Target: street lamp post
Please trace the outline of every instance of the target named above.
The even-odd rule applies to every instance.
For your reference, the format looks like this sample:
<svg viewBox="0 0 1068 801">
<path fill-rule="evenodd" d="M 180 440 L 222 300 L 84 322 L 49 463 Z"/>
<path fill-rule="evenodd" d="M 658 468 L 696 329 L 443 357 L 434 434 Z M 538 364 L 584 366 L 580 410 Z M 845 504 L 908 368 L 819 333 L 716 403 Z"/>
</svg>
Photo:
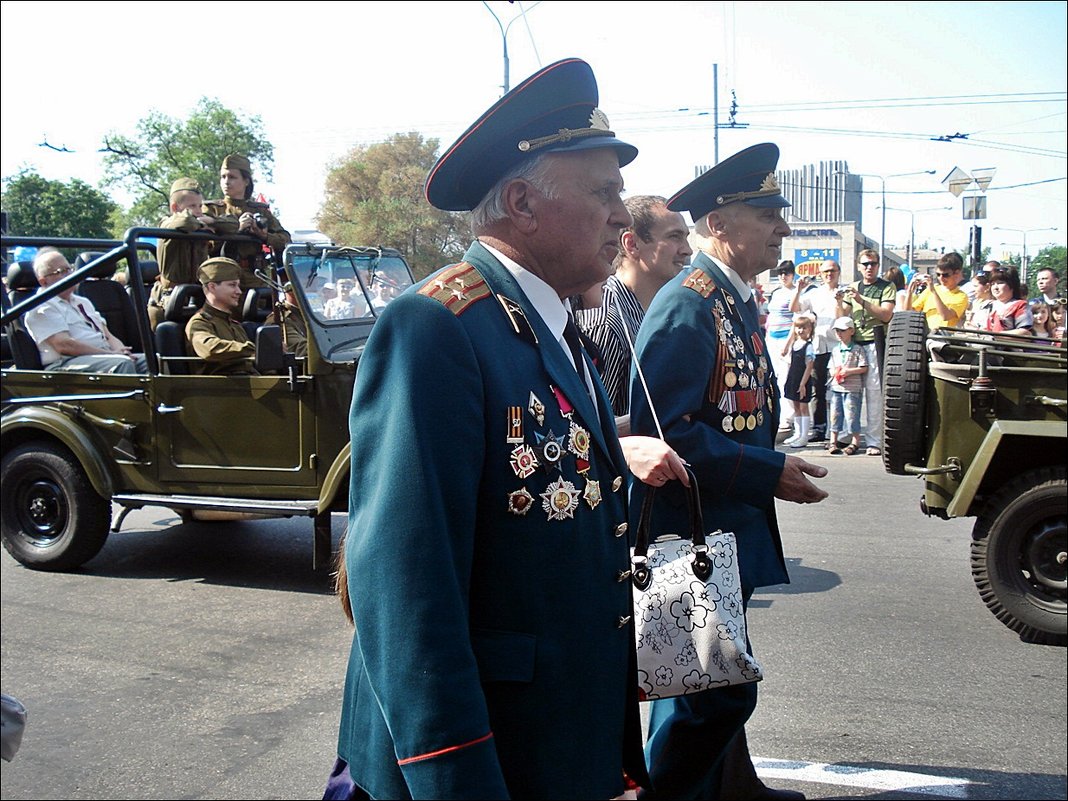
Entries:
<svg viewBox="0 0 1068 801">
<path fill-rule="evenodd" d="M 497 15 L 485 0 L 483 0 L 483 4 L 494 18 L 498 25 L 502 36 L 503 60 L 503 91 L 502 96 L 510 91 L 509 60 L 507 44 L 507 35 L 513 23 L 540 4 L 540 0 L 522 11 L 510 20 L 507 26 L 503 25 Z"/>
<path fill-rule="evenodd" d="M 909 255 L 910 267 L 914 268 L 914 263 L 915 259 L 914 252 L 915 228 L 915 214 L 925 212 L 952 210 L 951 206 L 941 207 L 936 207 L 914 210 L 880 206 L 885 216 L 885 211 L 896 211 L 910 214 L 910 242 L 908 251 Z"/>
<path fill-rule="evenodd" d="M 838 170 L 838 174 L 852 174 L 861 177 L 868 177 L 880 179 L 881 185 L 881 194 L 882 210 L 880 248 L 880 274 L 885 267 L 885 245 L 886 209 L 885 205 L 886 197 L 886 181 L 891 178 L 904 177 L 928 174 L 935 174 L 936 170 L 928 170 L 918 171 L 896 174 L 886 175 L 859 173 L 846 173 Z"/>
<path fill-rule="evenodd" d="M 1022 253 L 1020 277 L 1021 284 L 1027 286 L 1029 262 L 1027 244 L 1027 236 L 1029 233 L 1050 231 L 1058 231 L 1056 227 L 1033 229 L 1026 230 L 1002 227 L 995 227 L 994 230 L 1008 231 L 1022 234 Z"/>
</svg>

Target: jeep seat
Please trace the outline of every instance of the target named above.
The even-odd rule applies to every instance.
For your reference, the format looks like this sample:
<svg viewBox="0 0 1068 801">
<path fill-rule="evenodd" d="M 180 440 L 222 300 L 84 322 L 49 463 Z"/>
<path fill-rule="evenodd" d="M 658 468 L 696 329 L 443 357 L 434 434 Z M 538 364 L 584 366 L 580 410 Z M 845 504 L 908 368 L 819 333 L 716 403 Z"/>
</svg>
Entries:
<svg viewBox="0 0 1068 801">
<path fill-rule="evenodd" d="M 205 301 L 202 285 L 197 284 L 182 284 L 174 287 L 167 300 L 164 310 L 164 318 L 157 327 L 154 334 L 157 351 L 161 362 L 172 375 L 190 375 L 189 359 L 186 348 L 185 327 L 188 321 Z"/>
<path fill-rule="evenodd" d="M 251 341 L 255 342 L 257 330 L 262 326 L 273 311 L 276 298 L 275 290 L 270 287 L 252 287 L 247 290 L 241 306 L 242 312 L 242 324 Z"/>
<path fill-rule="evenodd" d="M 33 261 L 18 261 L 9 266 L 7 276 L 7 283 L 8 297 L 12 306 L 16 305 L 36 293 L 39 283 L 33 268 Z"/>
<path fill-rule="evenodd" d="M 137 323 L 137 313 L 132 301 L 124 286 L 113 278 L 117 264 L 116 259 L 101 264 L 92 271 L 91 278 L 82 281 L 78 286 L 77 293 L 89 299 L 104 319 L 111 333 L 137 352 L 143 352 L 144 348 Z M 81 252 L 75 259 L 75 270 L 81 269 L 91 262 L 105 254 L 101 252 Z"/>
</svg>

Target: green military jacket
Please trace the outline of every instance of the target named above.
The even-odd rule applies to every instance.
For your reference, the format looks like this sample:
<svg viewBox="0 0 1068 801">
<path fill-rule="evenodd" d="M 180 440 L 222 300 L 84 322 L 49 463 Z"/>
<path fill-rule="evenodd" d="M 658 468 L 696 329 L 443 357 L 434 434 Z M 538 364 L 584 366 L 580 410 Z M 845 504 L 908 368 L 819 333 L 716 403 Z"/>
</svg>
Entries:
<svg viewBox="0 0 1068 801">
<path fill-rule="evenodd" d="M 237 233 L 239 219 L 243 213 L 262 214 L 267 220 L 267 236 L 266 243 L 271 249 L 280 253 L 292 240 L 289 232 L 285 230 L 266 204 L 246 199 L 223 198 L 219 200 L 206 201 L 203 206 L 204 213 L 216 219 L 215 230 L 219 233 Z M 262 263 L 262 246 L 249 242 L 221 243 L 214 254 L 228 257 L 238 261 L 242 268 L 241 287 L 245 289 L 254 286 L 265 286 L 264 282 L 253 273 Z"/>
<path fill-rule="evenodd" d="M 285 350 L 299 357 L 306 357 L 308 352 L 306 323 L 299 309 L 286 303 L 281 323 L 279 323 L 277 312 L 272 312 L 265 322 L 270 325 L 281 324 Z"/>
<path fill-rule="evenodd" d="M 250 341 L 241 323 L 234 320 L 228 314 L 205 303 L 190 319 L 185 328 L 187 352 L 204 360 L 204 364 L 199 366 L 200 373 L 207 375 L 226 375 L 257 374 L 253 362 L 255 355 L 255 344 Z"/>
</svg>

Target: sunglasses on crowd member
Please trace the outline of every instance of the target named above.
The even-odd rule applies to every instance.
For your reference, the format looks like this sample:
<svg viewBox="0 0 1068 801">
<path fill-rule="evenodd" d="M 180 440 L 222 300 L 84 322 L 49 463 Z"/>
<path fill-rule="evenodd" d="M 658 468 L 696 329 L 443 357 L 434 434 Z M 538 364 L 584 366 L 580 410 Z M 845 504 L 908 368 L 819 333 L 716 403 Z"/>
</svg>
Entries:
<svg viewBox="0 0 1068 801">
<path fill-rule="evenodd" d="M 60 267 L 62 268 L 57 268 L 49 272 L 42 274 L 41 278 L 49 278 L 55 276 L 63 275 L 67 274 L 71 272 L 73 268 L 69 267 Z"/>
<path fill-rule="evenodd" d="M 860 264 L 862 266 L 878 266 L 879 262 L 877 261 L 861 261 Z"/>
</svg>

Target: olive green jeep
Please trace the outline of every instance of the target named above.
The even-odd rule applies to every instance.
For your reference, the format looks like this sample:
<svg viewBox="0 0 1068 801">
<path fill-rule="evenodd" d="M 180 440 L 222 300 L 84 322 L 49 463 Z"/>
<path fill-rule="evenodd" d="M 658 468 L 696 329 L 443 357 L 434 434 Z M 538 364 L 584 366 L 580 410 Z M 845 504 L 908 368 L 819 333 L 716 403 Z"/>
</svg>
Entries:
<svg viewBox="0 0 1068 801">
<path fill-rule="evenodd" d="M 921 476 L 926 484 L 920 505 L 923 512 L 943 518 L 976 517 L 971 544 L 971 571 L 982 599 L 997 618 L 1028 642 L 1063 645 L 1068 641 L 1066 599 L 1066 513 L 1068 509 L 1065 450 L 1068 433 L 1068 357 L 1064 348 L 1026 336 L 944 328 L 928 333 L 922 313 L 906 312 L 893 315 L 887 336 L 884 376 L 884 466 L 891 474 Z"/>
<path fill-rule="evenodd" d="M 200 285 L 180 285 L 168 296 L 159 327 L 151 330 L 146 309 L 157 266 L 143 257 L 145 242 L 160 238 L 245 239 L 140 227 L 129 231 L 122 242 L 3 236 L 3 247 L 52 245 L 71 253 L 81 250 L 73 273 L 44 290 L 6 297 L 2 321 L 10 362 L 4 362 L 0 387 L 0 532 L 5 549 L 24 566 L 46 570 L 71 570 L 93 558 L 131 510 L 149 506 L 169 507 L 186 519 L 307 516 L 312 519 L 314 565 L 328 565 L 331 554 L 330 514 L 347 510 L 350 461 L 348 417 L 357 362 L 381 308 L 413 281 L 411 271 L 399 252 L 386 248 L 358 248 L 306 243 L 293 245 L 277 256 L 291 285 L 297 314 L 307 331 L 307 349 L 296 355 L 280 325 L 267 323 L 269 314 L 284 312 L 279 284 L 247 290 L 241 309 L 242 322 L 257 345 L 257 375 L 223 376 L 197 374 L 197 358 L 185 355 L 184 324 L 204 300 Z M 102 374 L 42 370 L 38 349 L 21 322 L 23 314 L 75 284 L 104 314 L 113 333 L 123 327 L 127 343 L 146 356 L 148 374 Z M 111 277 L 120 262 L 126 262 L 126 286 Z M 329 301 L 341 281 L 348 304 Z"/>
</svg>

